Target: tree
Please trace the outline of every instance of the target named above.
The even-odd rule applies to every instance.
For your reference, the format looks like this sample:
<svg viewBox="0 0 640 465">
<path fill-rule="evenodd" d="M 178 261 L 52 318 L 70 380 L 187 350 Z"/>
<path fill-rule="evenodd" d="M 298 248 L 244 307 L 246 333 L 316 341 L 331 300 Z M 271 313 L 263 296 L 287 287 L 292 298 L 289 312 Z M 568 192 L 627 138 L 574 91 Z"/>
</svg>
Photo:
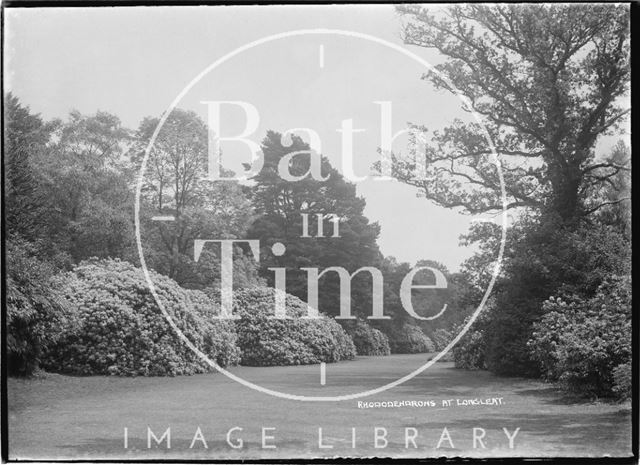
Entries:
<svg viewBox="0 0 640 465">
<path fill-rule="evenodd" d="M 300 268 L 318 268 L 321 273 L 327 267 L 341 266 L 351 273 L 364 266 L 377 267 L 382 257 L 376 242 L 379 232 L 379 225 L 370 222 L 363 214 L 366 201 L 356 195 L 356 186 L 346 181 L 325 157 L 321 157 L 321 175 L 329 178 L 323 182 L 308 176 L 296 182 L 284 180 L 278 173 L 278 165 L 284 156 L 293 152 L 301 152 L 290 160 L 288 168 L 294 176 L 302 176 L 309 170 L 311 162 L 308 145 L 300 137 L 292 136 L 291 145 L 283 146 L 281 134 L 269 130 L 262 144 L 264 159 L 263 170 L 253 178 L 255 185 L 251 187 L 253 202 L 259 215 L 248 231 L 247 237 L 261 240 L 261 273 L 270 285 L 274 286 L 274 273 L 267 268 L 274 267 L 285 267 L 287 275 L 286 284 L 287 292 L 307 301 L 307 273 Z M 354 276 L 352 284 L 352 314 L 371 315 L 372 302 L 371 276 L 364 271 Z M 319 310 L 334 316 L 339 312 L 339 280 L 336 272 L 329 272 L 320 279 L 319 294 Z M 325 237 L 313 237 L 318 234 L 316 219 L 318 214 L 331 215 L 339 219 L 338 228 L 340 237 L 332 238 L 334 223 L 327 218 L 323 218 L 323 232 Z M 287 246 L 283 256 L 274 256 L 270 248 L 277 241 Z M 308 215 L 308 237 L 303 237 L 303 214 Z"/>
<path fill-rule="evenodd" d="M 4 137 L 5 183 L 5 201 L 6 211 L 5 216 L 7 231 L 12 234 L 17 234 L 32 241 L 41 236 L 46 236 L 43 221 L 43 196 L 38 184 L 38 174 L 33 166 L 35 154 L 44 150 L 50 135 L 51 127 L 43 122 L 40 116 L 32 114 L 28 108 L 22 105 L 17 97 L 8 92 L 5 96 L 5 130 Z"/>
<path fill-rule="evenodd" d="M 589 297 L 609 272 L 623 273 L 629 258 L 629 246 L 623 235 L 601 221 L 630 197 L 620 189 L 629 170 L 630 156 L 600 157 L 594 151 L 600 136 L 614 133 L 628 113 L 629 55 L 628 7 L 616 5 L 453 5 L 437 12 L 417 5 L 398 7 L 405 18 L 404 37 L 406 44 L 437 49 L 445 60 L 424 77 L 437 87 L 463 96 L 463 109 L 478 114 L 495 146 L 504 179 L 507 209 L 518 209 L 517 221 L 508 232 L 505 253 L 491 309 L 474 328 L 473 351 L 481 350 L 483 363 L 493 371 L 504 374 L 537 375 L 538 368 L 526 345 L 534 324 L 543 314 L 542 302 L 562 287 Z M 414 139 L 407 156 L 394 156 L 394 173 L 400 180 L 418 187 L 429 200 L 446 207 L 458 207 L 472 214 L 502 210 L 500 175 L 482 125 L 456 122 L 428 136 L 426 127 L 414 125 Z M 480 251 L 462 267 L 470 288 L 464 300 L 476 305 L 490 279 L 500 244 L 500 228 L 489 223 L 476 224 L 465 239 L 467 243 L 480 242 Z M 414 143 L 419 139 L 425 148 Z"/>
<path fill-rule="evenodd" d="M 629 59 L 629 8 L 624 5 L 452 5 L 438 12 L 416 5 L 397 7 L 406 20 L 403 32 L 405 44 L 437 49 L 446 59 L 435 67 L 437 71 L 422 76 L 439 88 L 454 92 L 456 88 L 467 100 L 464 109 L 481 115 L 502 163 L 508 208 L 522 207 L 552 212 L 567 221 L 594 213 L 612 201 L 585 203 L 586 191 L 629 168 L 627 160 L 597 160 L 593 149 L 599 137 L 613 132 L 629 111 L 626 101 L 630 76 Z M 421 189 L 428 199 L 447 207 L 461 207 L 472 214 L 501 209 L 500 182 L 490 147 L 479 124 L 464 124 L 457 119 L 452 125 L 433 133 L 424 150 L 413 151 L 407 157 L 396 157 L 394 167 L 395 177 Z M 426 176 L 417 176 L 414 171 L 426 158 Z M 415 130 L 426 136 L 427 128 L 415 126 Z"/>
<path fill-rule="evenodd" d="M 385 314 L 393 318 L 387 322 L 379 322 L 375 324 L 391 336 L 394 331 L 406 325 L 416 325 L 421 327 L 427 336 L 431 335 L 438 329 L 444 329 L 451 330 L 464 320 L 470 312 L 470 306 L 465 300 L 468 285 L 461 273 L 452 273 L 441 263 L 431 260 L 418 260 L 415 267 L 429 267 L 441 271 L 447 281 L 447 286 L 443 289 L 412 289 L 412 303 L 414 311 L 422 317 L 432 317 L 440 313 L 446 304 L 446 310 L 437 318 L 430 320 L 419 320 L 413 317 L 404 309 L 400 297 L 400 291 L 401 283 L 412 268 L 409 263 L 398 263 L 394 257 L 385 257 L 380 267 L 384 277 L 385 289 L 384 300 Z M 425 285 L 434 284 L 434 276 L 430 271 L 422 270 L 415 275 L 413 282 L 417 285 Z"/>
<path fill-rule="evenodd" d="M 151 267 L 175 280 L 181 285 L 193 288 L 202 288 L 215 286 L 220 277 L 218 253 L 208 246 L 197 264 L 193 259 L 193 248 L 195 239 L 232 239 L 242 237 L 253 215 L 251 207 L 240 185 L 236 182 L 224 181 L 212 182 L 205 179 L 207 160 L 207 126 L 194 112 L 174 108 L 155 140 L 147 164 L 141 201 L 143 239 L 145 250 L 145 256 Z M 156 117 L 143 119 L 137 133 L 137 144 L 133 157 L 135 162 L 139 163 L 159 121 Z M 256 279 L 255 268 L 247 257 L 240 257 L 235 261 L 236 283 L 246 284 Z M 150 219 L 157 215 L 174 217 L 173 221 L 161 222 Z"/>
<path fill-rule="evenodd" d="M 133 194 L 131 189 L 132 169 L 128 164 L 125 155 L 130 139 L 130 134 L 117 117 L 108 113 L 99 111 L 94 115 L 83 115 L 74 109 L 66 121 L 54 121 L 54 133 L 45 150 L 39 153 L 36 161 L 39 180 L 43 190 L 46 209 L 46 219 L 50 232 L 46 249 L 49 256 L 67 255 L 73 263 L 92 256 L 103 257 L 120 257 L 126 254 L 132 243 L 133 234 L 132 219 Z"/>
</svg>

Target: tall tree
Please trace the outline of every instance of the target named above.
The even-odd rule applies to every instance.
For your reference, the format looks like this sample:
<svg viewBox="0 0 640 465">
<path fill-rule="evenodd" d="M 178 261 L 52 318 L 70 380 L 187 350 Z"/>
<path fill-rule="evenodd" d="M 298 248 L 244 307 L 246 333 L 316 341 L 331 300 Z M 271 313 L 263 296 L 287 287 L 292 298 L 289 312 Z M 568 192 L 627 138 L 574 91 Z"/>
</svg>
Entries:
<svg viewBox="0 0 640 465">
<path fill-rule="evenodd" d="M 17 97 L 8 92 L 5 96 L 4 164 L 5 168 L 5 201 L 6 211 L 5 216 L 7 231 L 11 234 L 17 234 L 32 242 L 41 236 L 46 236 L 45 227 L 43 223 L 44 197 L 38 185 L 38 174 L 34 165 L 34 157 L 43 151 L 49 139 L 52 127 L 43 122 L 40 116 L 31 113 L 29 108 L 22 105 Z"/>
<path fill-rule="evenodd" d="M 142 224 L 146 257 L 150 265 L 158 271 L 174 279 L 183 286 L 199 288 L 215 286 L 220 277 L 219 254 L 208 246 L 197 264 L 193 259 L 194 239 L 235 239 L 243 236 L 253 215 L 251 206 L 238 182 L 222 181 L 213 182 L 205 179 L 207 164 L 207 127 L 196 113 L 174 108 L 155 140 L 147 163 L 142 196 Z M 143 120 L 137 132 L 137 146 L 133 154 L 134 161 L 140 162 L 146 147 L 159 122 L 157 118 L 149 118 Z M 238 256 L 235 265 L 236 282 L 242 284 L 255 278 L 255 266 L 246 258 Z M 174 221 L 161 222 L 150 219 L 155 215 L 172 216 Z"/>
<path fill-rule="evenodd" d="M 607 275 L 625 273 L 629 247 L 621 234 L 597 222 L 630 197 L 618 190 L 629 169 L 630 156 L 602 157 L 595 149 L 600 136 L 615 133 L 628 114 L 629 58 L 629 8 L 623 5 L 454 5 L 438 10 L 413 5 L 398 7 L 405 17 L 404 38 L 407 44 L 437 49 L 446 59 L 424 78 L 439 88 L 460 93 L 466 101 L 462 108 L 480 115 L 497 151 L 504 177 L 508 208 L 520 208 L 518 219 L 508 232 L 507 247 L 494 292 L 494 304 L 477 329 L 482 329 L 486 364 L 490 370 L 504 374 L 537 375 L 538 368 L 527 346 L 533 323 L 543 315 L 542 301 L 562 290 L 589 296 Z M 396 177 L 420 188 L 430 200 L 447 207 L 459 207 L 474 214 L 502 209 L 499 174 L 482 126 L 458 121 L 428 137 L 424 126 L 414 127 L 426 146 L 394 161 Z M 500 229 L 487 223 L 475 225 L 465 240 L 480 243 L 480 251 L 464 265 L 464 272 L 471 286 L 468 299 L 477 300 L 490 279 L 500 244 Z M 416 168 L 426 163 L 426 176 L 416 176 Z"/>
<path fill-rule="evenodd" d="M 613 132 L 629 111 L 625 99 L 629 82 L 629 7 L 617 4 L 567 5 L 453 5 L 437 10 L 417 5 L 397 7 L 406 21 L 403 31 L 405 44 L 437 49 L 446 59 L 423 77 L 439 88 L 461 93 L 467 100 L 464 109 L 481 115 L 501 160 L 509 208 L 525 207 L 552 212 L 567 220 L 591 214 L 611 201 L 585 206 L 586 189 L 629 167 L 612 160 L 597 160 L 594 150 L 598 137 Z M 491 156 L 491 149 L 479 124 L 464 124 L 458 120 L 444 130 L 433 132 L 425 149 L 395 160 L 396 177 L 420 188 L 430 200 L 447 207 L 461 207 L 473 213 L 502 209 L 498 172 Z M 427 176 L 416 176 L 414 168 L 426 159 Z M 426 134 L 426 127 L 415 126 L 416 130 Z"/>
<path fill-rule="evenodd" d="M 321 175 L 329 178 L 324 181 L 316 180 L 310 175 L 298 181 L 286 181 L 278 174 L 278 166 L 283 158 L 293 152 L 301 152 L 291 158 L 287 166 L 293 176 L 302 176 L 309 171 L 311 164 L 310 147 L 300 137 L 292 136 L 290 145 L 284 145 L 281 134 L 270 130 L 262 144 L 264 166 L 260 173 L 253 178 L 255 184 L 251 189 L 256 210 L 259 215 L 246 236 L 260 239 L 263 250 L 261 257 L 262 275 L 274 286 L 274 276 L 268 267 L 284 267 L 287 271 L 287 292 L 307 300 L 307 273 L 300 268 L 318 268 L 320 272 L 328 267 L 341 266 L 351 273 L 363 266 L 378 266 L 382 258 L 376 242 L 379 232 L 379 224 L 370 222 L 363 214 L 365 205 L 364 199 L 357 196 L 355 185 L 346 181 L 324 156 L 320 160 Z M 354 276 L 352 287 L 352 314 L 371 315 L 371 276 L 366 271 Z M 320 310 L 332 315 L 339 313 L 339 280 L 336 272 L 329 272 L 320 279 L 319 296 Z M 321 215 L 331 215 L 339 220 L 338 232 L 340 237 L 332 237 L 335 222 L 325 217 L 322 223 L 324 237 L 318 237 L 317 217 Z M 270 248 L 277 241 L 287 246 L 283 256 L 274 256 Z M 303 237 L 303 214 L 308 216 L 308 237 Z"/>
<path fill-rule="evenodd" d="M 47 222 L 51 231 L 48 255 L 67 254 L 73 262 L 93 256 L 123 257 L 132 242 L 132 217 L 133 195 L 131 187 L 132 173 L 125 154 L 130 143 L 130 134 L 117 117 L 108 113 L 99 111 L 94 115 L 83 115 L 75 110 L 69 113 L 68 120 L 55 122 L 56 127 L 51 140 L 44 151 L 38 154 L 37 165 L 40 183 L 45 194 L 47 210 Z"/>
</svg>

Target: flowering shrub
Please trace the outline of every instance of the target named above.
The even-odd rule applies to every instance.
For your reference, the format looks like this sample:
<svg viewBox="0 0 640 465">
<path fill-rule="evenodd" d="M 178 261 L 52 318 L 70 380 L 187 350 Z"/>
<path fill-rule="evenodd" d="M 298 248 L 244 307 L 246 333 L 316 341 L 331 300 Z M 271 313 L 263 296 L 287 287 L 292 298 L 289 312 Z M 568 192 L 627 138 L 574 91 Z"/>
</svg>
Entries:
<svg viewBox="0 0 640 465">
<path fill-rule="evenodd" d="M 435 352 L 435 346 L 431 339 L 425 335 L 421 328 L 419 326 L 408 324 L 403 324 L 401 327 L 393 329 L 389 334 L 389 338 L 391 353 L 405 354 L 410 353 L 416 353 Z"/>
<path fill-rule="evenodd" d="M 566 298 L 549 298 L 543 305 L 545 315 L 534 326 L 534 331 L 528 345 L 533 358 L 541 364 L 543 376 L 548 380 L 559 382 L 571 390 L 589 395 L 626 397 L 630 392 L 630 378 L 625 367 L 631 361 L 631 286 L 629 277 L 612 279 L 602 284 L 593 298 L 586 300 L 577 296 Z"/>
<path fill-rule="evenodd" d="M 275 319 L 275 289 L 266 287 L 255 287 L 234 292 L 234 306 L 233 313 L 241 317 L 235 323 L 241 355 L 241 364 L 253 366 L 291 365 L 310 364 L 324 362 L 333 362 L 355 358 L 355 348 L 350 338 L 334 320 L 322 315 L 320 319 L 303 319 L 307 314 L 308 305 L 294 296 L 287 294 L 285 302 L 287 319 Z"/>
<path fill-rule="evenodd" d="M 61 285 L 61 291 L 77 310 L 78 327 L 65 332 L 62 338 L 50 352 L 46 362 L 48 368 L 57 371 L 79 374 L 95 374 L 159 376 L 189 374 L 207 371 L 210 367 L 188 348 L 171 327 L 161 312 L 150 291 L 142 271 L 127 262 L 109 259 L 84 261 L 67 275 Z M 213 312 L 212 303 L 205 295 L 197 291 L 185 291 L 170 279 L 154 272 L 150 272 L 158 297 L 176 325 L 193 344 L 211 359 L 222 365 L 236 364 L 239 358 L 233 326 L 230 322 L 213 320 L 206 316 Z"/>
<path fill-rule="evenodd" d="M 356 356 L 357 352 L 355 344 L 350 335 L 344 330 L 342 326 L 332 319 L 330 319 L 329 329 L 336 340 L 336 344 L 333 361 L 347 360 L 351 360 Z"/>
<path fill-rule="evenodd" d="M 388 338 L 384 333 L 361 320 L 343 322 L 345 329 L 352 339 L 358 355 L 371 356 L 389 355 L 391 352 Z"/>
<path fill-rule="evenodd" d="M 232 323 L 227 321 L 211 318 L 219 313 L 218 305 L 203 292 L 195 290 L 184 290 L 192 306 L 192 308 L 202 320 L 202 325 L 208 329 L 203 334 L 202 346 L 196 346 L 206 354 L 217 354 L 212 359 L 219 365 L 223 367 L 238 364 L 240 360 L 240 350 L 237 344 L 237 334 Z"/>
</svg>

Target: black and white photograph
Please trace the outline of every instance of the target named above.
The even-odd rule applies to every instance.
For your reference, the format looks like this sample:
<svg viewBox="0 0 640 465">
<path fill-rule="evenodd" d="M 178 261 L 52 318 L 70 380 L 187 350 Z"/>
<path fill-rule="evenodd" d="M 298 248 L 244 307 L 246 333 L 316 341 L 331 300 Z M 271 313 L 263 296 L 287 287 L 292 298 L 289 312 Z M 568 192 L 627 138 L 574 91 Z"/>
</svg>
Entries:
<svg viewBox="0 0 640 465">
<path fill-rule="evenodd" d="M 218 462 L 386 459 L 460 460 L 561 459 L 637 461 L 637 366 L 632 305 L 631 24 L 638 5 L 625 3 L 215 4 L 11 2 L 2 5 L 2 183 L 2 461 Z"/>
</svg>

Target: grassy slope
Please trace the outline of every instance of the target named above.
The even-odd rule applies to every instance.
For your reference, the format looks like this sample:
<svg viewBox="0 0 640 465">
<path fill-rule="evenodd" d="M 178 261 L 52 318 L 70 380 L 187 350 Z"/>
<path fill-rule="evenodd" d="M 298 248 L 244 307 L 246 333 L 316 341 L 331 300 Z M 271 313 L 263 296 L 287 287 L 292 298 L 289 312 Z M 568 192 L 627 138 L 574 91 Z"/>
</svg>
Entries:
<svg viewBox="0 0 640 465">
<path fill-rule="evenodd" d="M 516 378 L 498 378 L 486 372 L 473 372 L 453 369 L 451 363 L 439 363 L 414 379 L 389 391 L 360 400 L 435 400 L 438 406 L 431 408 L 402 408 L 358 409 L 356 400 L 329 403 L 299 402 L 273 398 L 240 385 L 219 374 L 171 378 L 126 378 L 49 376 L 33 380 L 8 380 L 10 453 L 13 458 L 49 458 L 118 457 L 131 459 L 164 458 L 284 457 L 351 456 L 514 456 L 581 456 L 602 455 L 625 456 L 630 454 L 631 418 L 629 405 L 577 402 L 566 399 L 556 390 L 540 382 Z M 233 372 L 267 387 L 305 395 L 336 395 L 371 389 L 399 378 L 425 362 L 424 355 L 395 355 L 381 358 L 360 357 L 355 361 L 327 366 L 327 386 L 319 386 L 319 366 L 260 368 L 237 367 Z M 504 406 L 441 407 L 442 399 L 504 397 Z M 170 425 L 172 432 L 172 450 L 146 449 L 146 430 L 148 424 L 158 435 Z M 225 432 L 235 426 L 243 427 L 244 449 L 234 450 L 226 445 Z M 262 426 L 276 426 L 276 450 L 261 449 L 260 430 Z M 374 449 L 373 426 L 385 426 L 388 431 L 389 446 L 384 449 Z M 419 430 L 418 449 L 405 449 L 404 427 L 415 427 Z M 472 427 L 486 429 L 486 449 L 472 449 Z M 434 449 L 445 426 L 449 429 L 455 448 Z M 205 451 L 199 442 L 192 451 L 188 446 L 199 425 L 210 447 Z M 521 427 L 514 450 L 509 450 L 503 427 L 511 431 Z M 317 427 L 323 428 L 326 443 L 333 444 L 335 449 L 321 451 L 317 446 Z M 357 449 L 351 449 L 351 427 L 357 427 Z M 123 449 L 123 429 L 129 428 L 129 450 Z"/>
</svg>

